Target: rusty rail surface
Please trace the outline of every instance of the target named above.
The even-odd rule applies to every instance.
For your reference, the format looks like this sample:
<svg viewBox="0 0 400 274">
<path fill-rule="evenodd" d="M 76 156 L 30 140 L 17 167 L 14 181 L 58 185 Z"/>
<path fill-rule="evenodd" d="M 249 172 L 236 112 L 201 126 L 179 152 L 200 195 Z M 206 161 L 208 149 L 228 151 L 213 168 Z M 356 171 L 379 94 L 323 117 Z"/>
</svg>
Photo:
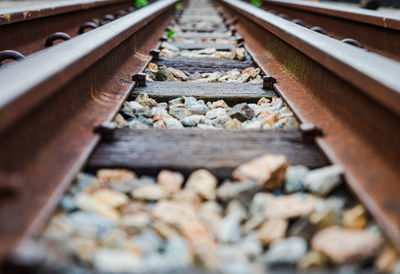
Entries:
<svg viewBox="0 0 400 274">
<path fill-rule="evenodd" d="M 0 193 L 0 258 L 24 264 L 29 238 L 38 234 L 64 192 L 83 164 L 100 138 L 94 131 L 97 126 L 112 119 L 133 87 L 132 75 L 142 70 L 151 59 L 149 51 L 159 46 L 159 39 L 172 19 L 175 4 L 178 0 L 159 0 L 157 2 L 89 32 L 41 51 L 5 68 L 0 71 L 0 81 L 2 85 L 0 96 Z"/>
<path fill-rule="evenodd" d="M 328 35 L 339 40 L 350 39 L 358 41 L 363 48 L 398 61 L 400 61 L 400 16 L 396 14 L 341 6 L 335 6 L 324 3 L 320 3 L 292 0 L 264 0 L 262 7 L 268 11 L 313 29 L 317 31 L 324 32 Z"/>
<path fill-rule="evenodd" d="M 277 80 L 273 87 L 293 110 L 301 122 L 314 124 L 315 128 L 322 130 L 322 136 L 315 136 L 317 144 L 330 160 L 345 167 L 345 179 L 350 187 L 376 219 L 383 230 L 396 247 L 400 250 L 400 201 L 398 197 L 400 190 L 400 171 L 399 167 L 400 157 L 400 84 L 398 78 L 400 74 L 400 63 L 350 45 L 298 25 L 273 14 L 238 0 L 217 0 L 222 12 L 230 20 L 235 17 L 237 31 L 245 40 L 247 49 L 252 53 L 256 61 L 266 74 Z"/>
<path fill-rule="evenodd" d="M 0 52 L 6 50 L 11 50 L 16 51 L 25 56 L 29 55 L 45 48 L 45 42 L 51 35 L 58 32 L 62 32 L 72 37 L 79 35 L 79 31 L 83 31 L 92 29 L 103 23 L 109 22 L 134 10 L 131 0 L 81 0 L 73 2 L 67 1 L 55 1 L 34 4 L 27 6 L 6 8 L 0 9 L 0 35 L 1 39 L 0 46 Z M 84 24 L 97 18 L 98 24 L 93 22 L 91 26 Z"/>
</svg>

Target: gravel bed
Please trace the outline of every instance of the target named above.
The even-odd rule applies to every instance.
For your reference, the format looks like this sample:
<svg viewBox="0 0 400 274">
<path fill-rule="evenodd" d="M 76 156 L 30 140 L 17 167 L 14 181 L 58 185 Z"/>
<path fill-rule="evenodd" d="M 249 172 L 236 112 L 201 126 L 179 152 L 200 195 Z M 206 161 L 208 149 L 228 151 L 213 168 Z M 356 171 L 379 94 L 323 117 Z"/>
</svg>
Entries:
<svg viewBox="0 0 400 274">
<path fill-rule="evenodd" d="M 58 209 L 34 247 L 38 256 L 43 258 L 42 269 L 66 273 L 87 273 L 83 271 L 150 273 L 185 273 L 198 269 L 218 273 L 263 273 L 267 270 L 329 270 L 334 272 L 359 273 L 365 270 L 387 272 L 400 267 L 396 253 L 383 237 L 375 223 L 362 206 L 349 193 L 342 184 L 341 176 L 343 169 L 339 166 L 329 166 L 313 170 L 303 166 L 290 166 L 283 155 L 265 155 L 237 167 L 230 178 L 219 180 L 207 170 L 202 169 L 194 171 L 186 178 L 178 171 L 162 170 L 156 177 L 140 176 L 129 170 L 107 169 L 98 170 L 96 175 L 81 173 L 62 200 Z"/>
</svg>

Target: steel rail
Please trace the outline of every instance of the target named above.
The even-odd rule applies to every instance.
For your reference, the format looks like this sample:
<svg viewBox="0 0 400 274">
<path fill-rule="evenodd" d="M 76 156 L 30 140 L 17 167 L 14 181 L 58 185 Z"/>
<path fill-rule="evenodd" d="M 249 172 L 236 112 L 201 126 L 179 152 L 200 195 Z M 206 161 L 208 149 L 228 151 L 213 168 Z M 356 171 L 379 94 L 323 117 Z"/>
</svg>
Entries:
<svg viewBox="0 0 400 274">
<path fill-rule="evenodd" d="M 263 0 L 263 8 L 279 14 L 288 16 L 291 20 L 299 19 L 308 27 L 318 26 L 324 29 L 328 35 L 339 40 L 350 38 L 359 41 L 364 48 L 384 56 L 400 61 L 400 16 L 396 14 L 346 7 L 339 7 L 323 3 L 308 2 L 295 0 Z"/>
<path fill-rule="evenodd" d="M 245 39 L 247 49 L 253 54 L 255 60 L 267 75 L 272 75 L 277 81 L 273 86 L 303 123 L 311 123 L 323 131 L 323 136 L 315 136 L 316 143 L 333 163 L 342 165 L 345 169 L 345 178 L 347 183 L 376 219 L 383 230 L 396 247 L 400 250 L 400 201 L 398 197 L 400 190 L 400 170 L 398 166 L 400 159 L 400 83 L 398 79 L 400 72 L 400 63 L 341 42 L 337 40 L 300 26 L 287 20 L 238 0 L 217 0 L 223 14 L 227 14 L 228 20 L 238 19 L 238 23 L 235 27 L 240 35 Z"/>
<path fill-rule="evenodd" d="M 98 18 L 100 19 L 107 14 L 115 15 L 120 11 L 128 8 L 132 8 L 132 1 L 128 0 L 80 0 L 76 1 L 63 1 L 40 3 L 22 7 L 15 7 L 0 9 L 0 34 L 1 40 L 0 47 L 0 51 L 7 50 L 12 50 L 17 51 L 26 56 L 45 48 L 45 40 L 52 34 L 58 32 L 63 32 L 72 37 L 77 36 L 79 27 L 86 22 Z"/>
<path fill-rule="evenodd" d="M 101 137 L 93 131 L 97 126 L 112 119 L 133 87 L 132 74 L 140 72 L 151 59 L 149 51 L 159 46 L 159 39 L 172 19 L 175 4 L 178 0 L 161 0 L 94 30 L 30 56 L 18 63 L 11 64 L 0 71 L 0 81 L 2 85 L 0 96 L 0 208 L 0 259 L 21 264 L 28 263 L 32 256 L 26 256 L 26 246 L 30 238 L 37 235 L 71 181 L 72 181 Z"/>
</svg>

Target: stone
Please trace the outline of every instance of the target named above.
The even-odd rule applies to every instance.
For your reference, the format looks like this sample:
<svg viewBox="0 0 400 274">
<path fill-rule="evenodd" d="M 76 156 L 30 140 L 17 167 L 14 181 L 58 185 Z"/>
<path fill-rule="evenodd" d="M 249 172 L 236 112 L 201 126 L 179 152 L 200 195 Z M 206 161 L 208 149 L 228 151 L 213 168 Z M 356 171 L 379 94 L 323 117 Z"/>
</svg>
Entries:
<svg viewBox="0 0 400 274">
<path fill-rule="evenodd" d="M 127 204 L 119 208 L 121 214 L 124 215 L 133 215 L 138 213 L 147 212 L 148 210 L 146 203 L 139 201 L 132 201 Z"/>
<path fill-rule="evenodd" d="M 253 120 L 255 121 L 250 121 L 247 123 L 243 123 L 244 128 L 246 129 L 253 130 L 257 130 L 262 128 L 265 123 L 264 121 L 260 120 Z"/>
<path fill-rule="evenodd" d="M 294 265 L 306 254 L 307 250 L 307 242 L 303 238 L 299 237 L 288 237 L 290 238 L 282 239 L 278 240 L 272 243 L 269 249 L 266 254 L 265 258 L 267 263 L 271 266 L 276 265 Z"/>
<path fill-rule="evenodd" d="M 116 228 L 106 231 L 99 240 L 99 245 L 101 246 L 105 246 L 113 248 L 121 248 L 127 240 L 128 235 L 127 232 L 119 227 L 116 227 Z"/>
<path fill-rule="evenodd" d="M 266 207 L 265 216 L 268 218 L 280 218 L 287 219 L 299 217 L 303 216 L 307 216 L 312 213 L 315 209 L 318 200 L 310 195 L 298 194 L 293 194 L 289 195 L 285 195 L 279 196 L 273 199 L 266 203 Z"/>
<path fill-rule="evenodd" d="M 241 61 L 245 60 L 246 52 L 247 51 L 243 48 L 236 48 L 236 60 L 237 58 L 240 62 Z"/>
<path fill-rule="evenodd" d="M 192 115 L 192 112 L 183 105 L 182 106 L 179 104 L 174 105 L 170 106 L 169 110 L 169 114 L 174 117 L 180 120 L 181 120 L 186 117 Z"/>
<path fill-rule="evenodd" d="M 204 124 L 199 124 L 197 127 L 197 128 L 202 129 L 218 129 L 218 128 L 212 125 Z"/>
<path fill-rule="evenodd" d="M 259 191 L 260 187 L 259 186 L 256 182 L 249 180 L 250 181 L 245 181 L 237 183 L 232 183 L 228 181 L 224 181 L 221 185 L 217 190 L 217 197 L 221 200 L 225 202 L 226 202 L 232 199 L 236 198 L 240 200 L 245 204 L 248 204 L 251 200 L 255 194 L 255 193 Z"/>
<path fill-rule="evenodd" d="M 240 217 L 237 216 L 239 215 L 233 214 L 229 214 L 224 218 L 222 219 L 218 236 L 219 241 L 223 243 L 236 243 L 240 240 L 241 236 L 241 230 Z"/>
<path fill-rule="evenodd" d="M 197 123 L 196 124 L 196 120 L 195 120 L 189 116 L 190 117 L 186 117 L 181 120 L 182 125 L 185 127 L 196 127 Z"/>
<path fill-rule="evenodd" d="M 214 109 L 218 108 L 229 109 L 229 107 L 224 100 L 217 100 L 219 101 L 211 102 L 213 103 L 209 102 L 208 101 L 207 105 L 210 109 Z"/>
<path fill-rule="evenodd" d="M 343 215 L 343 220 L 342 222 L 344 227 L 355 229 L 363 229 L 367 225 L 368 219 L 366 211 L 362 205 L 360 204 L 357 205 L 350 209 L 345 211 Z"/>
<path fill-rule="evenodd" d="M 311 171 L 305 176 L 304 181 L 304 185 L 306 189 L 315 194 L 322 196 L 329 194 L 335 187 L 339 185 L 342 181 L 341 175 L 342 175 L 344 171 L 342 167 L 338 165 L 333 165 L 331 166 L 325 167 L 317 169 Z"/>
<path fill-rule="evenodd" d="M 150 201 L 157 201 L 163 199 L 167 197 L 167 191 L 162 187 L 158 185 L 154 185 L 148 184 L 149 185 L 144 185 L 133 190 L 131 194 L 134 199 Z"/>
<path fill-rule="evenodd" d="M 187 189 L 185 189 L 178 191 L 179 192 L 173 194 L 172 199 L 173 200 L 177 202 L 189 203 L 196 207 L 197 207 L 201 204 L 201 200 L 199 196 L 195 191 Z"/>
<path fill-rule="evenodd" d="M 264 245 L 268 245 L 277 240 L 285 237 L 286 232 L 288 225 L 288 221 L 283 219 L 267 219 L 261 226 L 257 231 L 257 237 L 260 243 Z"/>
<path fill-rule="evenodd" d="M 165 190 L 172 194 L 173 193 L 178 192 L 181 188 L 184 181 L 184 178 L 182 174 L 178 172 L 175 172 L 167 170 L 161 170 L 157 177 L 157 181 L 158 185 L 162 186 Z"/>
<path fill-rule="evenodd" d="M 145 229 L 139 234 L 132 237 L 130 243 L 132 246 L 137 248 L 142 251 L 141 252 L 144 256 L 157 252 L 161 248 L 163 244 L 163 240 L 154 230 L 150 229 Z"/>
<path fill-rule="evenodd" d="M 182 104 L 184 103 L 184 99 L 180 97 L 173 99 L 168 102 L 169 105 Z"/>
<path fill-rule="evenodd" d="M 285 185 L 285 192 L 287 193 L 291 193 L 300 191 L 304 191 L 304 187 L 303 182 L 304 178 L 308 172 L 308 168 L 304 166 L 299 165 L 299 166 L 289 166 L 286 172 Z"/>
<path fill-rule="evenodd" d="M 225 116 L 226 114 L 226 110 L 222 108 L 214 108 L 216 109 L 212 109 L 207 112 L 205 116 L 206 116 L 206 118 L 210 119 L 214 119 L 218 117 L 219 116 Z"/>
<path fill-rule="evenodd" d="M 226 122 L 223 126 L 225 129 L 240 129 L 242 128 L 242 124 L 238 119 L 234 118 L 235 119 L 232 119 Z"/>
<path fill-rule="evenodd" d="M 269 202 L 276 198 L 275 197 L 274 195 L 270 193 L 258 192 L 260 193 L 255 194 L 255 195 L 252 200 L 250 205 L 249 210 L 250 215 L 254 217 L 256 216 L 260 216 L 261 215 L 264 219 L 265 215 L 265 212 Z"/>
<path fill-rule="evenodd" d="M 157 203 L 154 208 L 152 212 L 154 219 L 162 221 L 167 224 L 172 225 L 178 227 L 183 227 L 186 223 L 197 222 L 197 216 L 196 211 L 194 206 L 188 203 L 171 201 L 164 200 Z"/>
<path fill-rule="evenodd" d="M 123 128 L 127 126 L 127 122 L 126 121 L 121 114 L 118 113 L 114 118 L 113 121 L 114 122 L 117 124 L 118 128 Z"/>
<path fill-rule="evenodd" d="M 212 124 L 216 127 L 219 128 L 223 128 L 223 125 L 232 119 L 228 116 L 218 116 L 217 118 L 212 120 Z"/>
<path fill-rule="evenodd" d="M 297 121 L 294 117 L 290 116 L 292 117 L 284 117 L 278 120 L 273 126 L 274 129 L 298 129 L 299 127 L 299 125 Z"/>
<path fill-rule="evenodd" d="M 169 239 L 169 238 L 179 234 L 178 233 L 177 230 L 172 226 L 162 221 L 156 220 L 155 220 L 152 225 L 152 227 L 159 235 L 165 239 Z"/>
<path fill-rule="evenodd" d="M 395 249 L 391 246 L 390 245 L 386 245 L 382 250 L 379 255 L 376 259 L 374 263 L 375 269 L 380 273 L 399 273 L 394 271 L 394 270 L 400 259 L 398 254 Z"/>
<path fill-rule="evenodd" d="M 242 122 L 253 118 L 255 114 L 253 110 L 253 109 L 250 108 L 247 103 L 242 103 L 234 106 L 233 108 L 228 111 L 227 115 L 229 115 L 232 119 L 235 118 Z"/>
<path fill-rule="evenodd" d="M 167 128 L 164 121 L 162 120 L 158 120 L 160 121 L 156 121 L 153 125 L 154 128 L 160 128 L 165 129 Z"/>
<path fill-rule="evenodd" d="M 316 251 L 311 251 L 301 258 L 297 265 L 298 269 L 304 269 L 321 268 L 325 266 L 328 262 L 328 258 L 321 253 Z"/>
<path fill-rule="evenodd" d="M 258 100 L 257 105 L 261 106 L 263 104 L 269 104 L 271 101 L 271 99 L 263 97 L 262 98 Z"/>
<path fill-rule="evenodd" d="M 63 197 L 60 203 L 60 205 L 65 211 L 70 212 L 76 209 L 76 206 L 73 197 L 69 196 L 71 195 L 67 195 Z"/>
<path fill-rule="evenodd" d="M 130 122 L 129 120 L 128 126 L 133 129 L 144 129 L 152 127 L 138 120 L 131 120 Z"/>
<path fill-rule="evenodd" d="M 292 224 L 291 224 L 287 233 L 288 236 L 299 236 L 309 241 L 313 236 L 317 230 L 317 227 L 309 221 L 309 219 L 305 217 L 302 217 L 298 219 Z"/>
<path fill-rule="evenodd" d="M 196 72 L 192 74 L 188 77 L 188 80 L 192 80 L 192 81 L 201 79 L 201 73 L 197 72 Z"/>
<path fill-rule="evenodd" d="M 71 240 L 75 254 L 76 254 L 80 261 L 87 263 L 91 263 L 93 258 L 93 256 L 97 249 L 97 245 L 95 240 L 94 239 L 86 238 L 78 237 L 80 238 L 72 238 Z"/>
<path fill-rule="evenodd" d="M 261 226 L 261 225 L 265 220 L 265 216 L 261 215 L 256 215 L 251 217 L 244 223 L 244 224 L 242 229 L 244 233 L 249 233 L 249 232 L 254 230 Z"/>
<path fill-rule="evenodd" d="M 309 217 L 309 221 L 320 229 L 323 228 L 335 225 L 339 225 L 341 223 L 341 219 L 342 211 L 344 206 L 344 202 L 341 198 L 332 197 L 325 200 L 318 201 L 315 206 L 315 210 Z"/>
<path fill-rule="evenodd" d="M 206 225 L 208 229 L 212 232 L 215 237 L 217 237 L 219 233 L 222 217 L 222 209 L 220 205 L 214 201 L 208 201 L 203 203 L 200 207 L 198 211 L 198 216 L 200 221 Z"/>
<path fill-rule="evenodd" d="M 187 267 L 193 262 L 193 255 L 190 249 L 190 247 L 188 243 L 185 238 L 182 237 L 177 235 L 174 235 L 169 238 L 166 244 L 166 249 L 164 253 L 168 261 L 174 265 L 174 267 L 178 267 L 182 268 Z"/>
<path fill-rule="evenodd" d="M 197 80 L 194 81 L 196 82 L 217 82 L 217 80 L 223 75 L 219 72 L 214 72 L 212 73 L 205 73 L 201 74 L 202 78 Z"/>
<path fill-rule="evenodd" d="M 179 129 L 183 128 L 183 126 L 180 121 L 174 118 L 168 118 L 164 120 L 164 122 L 167 128 L 170 129 Z"/>
<path fill-rule="evenodd" d="M 117 208 L 129 202 L 129 198 L 124 194 L 108 189 L 102 189 L 95 191 L 92 195 L 93 198 L 99 202 L 104 204 L 110 207 Z"/>
<path fill-rule="evenodd" d="M 153 72 L 157 72 L 158 70 L 158 66 L 154 63 L 150 62 L 147 67 L 147 69 L 148 69 Z"/>
<path fill-rule="evenodd" d="M 114 221 L 118 220 L 119 217 L 119 213 L 113 208 L 103 203 L 102 203 L 95 199 L 91 196 L 85 193 L 79 193 L 74 197 L 74 201 L 77 207 L 82 210 L 91 213 L 98 214 L 102 216 L 106 217 Z"/>
<path fill-rule="evenodd" d="M 199 104 L 197 99 L 194 97 L 188 96 L 190 97 L 183 96 L 184 101 L 184 105 L 187 107 L 191 107 L 192 106 L 197 105 Z"/>
<path fill-rule="evenodd" d="M 98 179 L 103 182 L 107 183 L 112 182 L 124 182 L 131 181 L 136 179 L 136 174 L 133 172 L 128 170 L 118 169 L 99 169 L 96 174 L 97 179 Z"/>
<path fill-rule="evenodd" d="M 188 179 L 187 178 L 186 187 L 187 189 L 192 190 L 204 199 L 209 200 L 215 200 L 216 196 L 216 194 L 217 178 L 211 173 L 207 170 L 203 169 L 199 169 L 191 173 Z"/>
<path fill-rule="evenodd" d="M 154 80 L 161 81 L 168 81 L 170 78 L 170 73 L 167 67 L 165 66 L 161 66 L 163 67 L 160 67 L 155 76 L 156 79 Z"/>
<path fill-rule="evenodd" d="M 193 114 L 198 115 L 205 115 L 209 110 L 209 108 L 207 106 L 199 104 L 195 104 L 197 105 L 193 105 L 189 107 L 189 109 Z"/>
<path fill-rule="evenodd" d="M 126 272 L 143 271 L 140 257 L 138 255 L 131 252 L 122 250 L 114 249 L 103 248 L 98 250 L 94 253 L 93 260 L 93 265 L 96 270 L 100 272 L 113 272 L 111 273 L 120 272 Z"/>
<path fill-rule="evenodd" d="M 243 203 L 237 199 L 235 199 L 231 201 L 227 205 L 225 213 L 227 215 L 233 215 L 237 217 L 240 221 L 246 220 L 247 218 L 247 210 Z"/>
<path fill-rule="evenodd" d="M 149 214 L 144 212 L 138 212 L 140 213 L 125 215 L 121 217 L 120 223 L 122 226 L 130 228 L 134 228 L 141 229 L 146 227 L 150 225 L 151 223 L 151 218 Z"/>
<path fill-rule="evenodd" d="M 288 163 L 285 156 L 281 155 L 276 155 L 268 154 L 259 157 L 249 162 L 242 164 L 235 169 L 232 174 L 234 179 L 241 181 L 250 180 L 255 180 L 262 186 L 266 189 L 270 189 L 275 188 L 281 186 L 284 179 Z"/>
<path fill-rule="evenodd" d="M 254 197 L 250 206 L 250 213 L 252 216 L 256 216 L 260 215 L 265 217 L 273 219 L 274 218 L 285 219 L 295 218 L 303 216 L 307 216 L 314 211 L 318 200 L 314 197 L 310 195 L 304 194 L 294 194 L 277 196 L 267 193 L 257 193 Z"/>
<path fill-rule="evenodd" d="M 185 73 L 178 69 L 177 69 L 170 67 L 168 69 L 171 74 L 172 72 L 172 74 L 175 78 L 182 79 L 180 80 L 186 81 L 188 77 L 187 76 Z"/>
<path fill-rule="evenodd" d="M 319 251 L 328 257 L 332 262 L 340 264 L 352 263 L 356 263 L 372 257 L 376 255 L 382 243 L 382 239 L 378 233 L 362 230 L 354 230 L 342 228 L 336 226 L 332 226 L 324 229 L 318 232 L 313 238 L 311 243 L 314 250 Z"/>
<path fill-rule="evenodd" d="M 252 260 L 262 253 L 263 249 L 263 248 L 259 241 L 258 241 L 256 233 L 249 233 L 239 242 L 238 246 L 247 256 L 250 260 Z"/>
<path fill-rule="evenodd" d="M 216 248 L 216 244 L 214 240 L 209 233 L 204 225 L 199 222 L 190 222 L 185 225 L 182 229 L 182 235 L 186 238 L 190 245 L 193 252 L 195 261 L 201 266 L 207 269 L 215 269 L 219 262 L 219 257 Z"/>
<path fill-rule="evenodd" d="M 141 94 L 140 94 L 136 97 L 135 101 L 141 105 L 144 106 L 152 107 L 157 106 L 157 102 L 153 99 L 149 97 L 147 93 L 143 93 Z"/>
</svg>

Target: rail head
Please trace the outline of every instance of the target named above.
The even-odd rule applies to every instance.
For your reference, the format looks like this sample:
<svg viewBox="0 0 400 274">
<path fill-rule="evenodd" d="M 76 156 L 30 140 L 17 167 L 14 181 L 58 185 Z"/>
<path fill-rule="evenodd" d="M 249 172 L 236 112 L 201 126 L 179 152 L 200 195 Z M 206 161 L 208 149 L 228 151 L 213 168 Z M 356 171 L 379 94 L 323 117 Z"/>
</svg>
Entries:
<svg viewBox="0 0 400 274">
<path fill-rule="evenodd" d="M 340 6 L 340 7 L 332 5 L 325 3 L 309 2 L 296 0 L 264 0 L 264 3 L 276 6 L 286 7 L 317 13 L 324 15 L 336 17 L 359 22 L 382 27 L 396 30 L 400 30 L 400 16 L 396 14 L 385 12 L 362 9 L 350 7 Z"/>
<path fill-rule="evenodd" d="M 162 0 L 141 9 L 125 16 L 106 25 L 44 50 L 25 58 L 23 61 L 9 65 L 5 68 L 0 70 L 0 81 L 2 84 L 2 91 L 0 94 L 0 134 L 8 128 L 15 121 L 28 112 L 52 94 L 69 81 L 98 60 L 138 30 L 143 27 L 165 10 L 172 7 L 179 0 Z"/>
<path fill-rule="evenodd" d="M 238 0 L 219 0 L 253 21 L 309 57 L 349 83 L 356 87 L 366 95 L 372 98 L 388 109 L 400 116 L 400 83 L 398 79 L 400 72 L 400 63 L 367 51 L 344 43 L 332 38 L 300 26 L 290 21 L 281 18 L 273 14 Z"/>
<path fill-rule="evenodd" d="M 72 1 L 68 0 L 63 0 L 61 1 L 53 1 L 41 3 L 37 3 L 28 5 L 14 7 L 4 8 L 0 10 L 0 25 L 4 25 L 14 23 L 50 16 L 76 11 L 84 9 L 88 9 L 105 6 L 119 4 L 117 3 L 132 2 L 129 0 L 76 0 Z"/>
</svg>

